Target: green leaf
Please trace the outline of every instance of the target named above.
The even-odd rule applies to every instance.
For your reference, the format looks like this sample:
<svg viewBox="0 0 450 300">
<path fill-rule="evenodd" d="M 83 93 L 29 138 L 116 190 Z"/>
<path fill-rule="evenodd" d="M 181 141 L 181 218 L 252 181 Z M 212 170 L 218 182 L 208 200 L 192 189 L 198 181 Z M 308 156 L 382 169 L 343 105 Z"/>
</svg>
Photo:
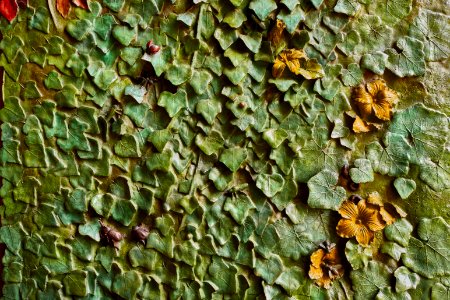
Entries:
<svg viewBox="0 0 450 300">
<path fill-rule="evenodd" d="M 359 2 L 356 0 L 338 0 L 338 1 L 335 7 L 334 6 L 334 11 L 339 13 L 343 13 L 350 16 L 354 16 L 357 13 L 361 6 Z"/>
<path fill-rule="evenodd" d="M 299 74 L 303 76 L 304 78 L 308 80 L 321 78 L 325 76 L 324 70 L 322 69 L 322 65 L 315 59 L 311 59 L 305 60 L 307 59 L 301 59 L 300 61 L 300 65 Z"/>
<path fill-rule="evenodd" d="M 252 11 L 253 10 L 256 15 L 260 20 L 264 21 L 269 14 L 274 10 L 277 8 L 276 2 L 273 0 L 252 0 L 250 3 L 249 7 Z"/>
<path fill-rule="evenodd" d="M 435 283 L 437 284 L 433 285 L 431 292 L 431 299 L 434 300 L 445 299 L 447 298 L 448 300 L 449 290 L 450 288 L 440 283 Z"/>
<path fill-rule="evenodd" d="M 0 120 L 3 122 L 16 122 L 23 121 L 25 118 L 25 113 L 20 103 L 20 99 L 16 97 L 8 97 L 4 99 L 4 106 L 0 111 Z"/>
<path fill-rule="evenodd" d="M 165 108 L 168 113 L 170 117 L 174 117 L 180 110 L 187 107 L 187 95 L 185 90 L 183 89 L 178 89 L 176 93 L 174 94 L 171 93 L 167 91 L 165 91 L 161 93 L 159 98 L 158 99 L 158 105 Z"/>
<path fill-rule="evenodd" d="M 242 224 L 248 215 L 249 214 L 249 210 L 255 208 L 255 206 L 251 200 L 249 196 L 243 193 L 238 193 L 237 195 L 233 195 L 226 200 L 224 206 L 224 210 L 229 212 L 233 218 L 238 224 Z"/>
<path fill-rule="evenodd" d="M 447 39 L 450 32 L 449 17 L 443 14 L 424 9 L 420 9 L 418 16 L 414 20 L 409 29 L 409 35 L 423 42 L 424 46 L 425 59 L 428 61 L 437 61 L 448 58 L 450 51 L 450 41 Z"/>
<path fill-rule="evenodd" d="M 134 39 L 136 38 L 137 32 L 137 28 L 130 28 L 127 26 L 115 25 L 113 28 L 112 33 L 113 37 L 120 43 L 124 46 L 129 46 Z"/>
<path fill-rule="evenodd" d="M 412 0 L 388 0 L 382 3 L 380 2 L 372 2 L 369 8 L 370 12 L 381 17 L 384 22 L 389 25 L 394 25 L 401 21 L 404 18 L 408 16 L 412 9 Z"/>
<path fill-rule="evenodd" d="M 145 87 L 137 85 L 130 85 L 126 87 L 124 91 L 124 95 L 128 95 L 132 97 L 136 102 L 141 103 L 144 101 L 144 97 L 147 92 L 147 91 L 145 88 Z"/>
<path fill-rule="evenodd" d="M 239 28 L 247 19 L 246 15 L 245 15 L 241 9 L 235 9 L 230 11 L 224 16 L 223 22 L 227 23 L 231 28 Z"/>
<path fill-rule="evenodd" d="M 114 220 L 124 225 L 125 226 L 129 226 L 132 221 L 137 210 L 137 206 L 131 201 L 127 200 L 119 200 L 114 203 L 114 204 L 111 211 L 111 215 Z"/>
<path fill-rule="evenodd" d="M 155 71 L 156 76 L 158 76 L 158 77 L 164 72 L 171 66 L 170 62 L 172 59 L 172 54 L 170 48 L 166 47 L 163 47 L 155 54 L 150 55 L 146 53 L 143 55 L 142 59 L 151 63 Z"/>
<path fill-rule="evenodd" d="M 238 38 L 238 33 L 236 30 L 224 29 L 221 27 L 217 27 L 217 28 L 214 33 L 214 36 L 219 43 L 223 51 L 229 48 Z"/>
<path fill-rule="evenodd" d="M 355 29 L 359 34 L 361 40 L 360 44 L 356 48 L 357 52 L 366 53 L 372 53 L 376 51 L 384 51 L 386 47 L 391 46 L 393 35 L 393 29 L 384 24 L 378 15 L 363 15 L 354 25 Z"/>
<path fill-rule="evenodd" d="M 100 224 L 97 219 L 94 219 L 84 224 L 79 226 L 78 229 L 79 234 L 83 235 L 84 236 L 88 236 L 94 240 L 98 242 L 100 241 Z"/>
<path fill-rule="evenodd" d="M 359 245 L 356 241 L 350 240 L 346 242 L 345 253 L 346 257 L 352 268 L 354 270 L 360 269 L 364 267 L 367 267 L 369 261 L 372 256 L 372 251 L 370 248 Z"/>
<path fill-rule="evenodd" d="M 230 171 L 235 172 L 239 169 L 241 165 L 247 158 L 247 150 L 239 147 L 235 147 L 223 150 L 220 156 L 220 161 L 227 166 Z"/>
<path fill-rule="evenodd" d="M 378 300 L 412 300 L 410 295 L 407 291 L 398 293 L 393 291 L 391 287 L 386 287 L 382 289 L 381 289 L 378 294 L 377 294 L 375 299 Z"/>
<path fill-rule="evenodd" d="M 383 75 L 386 65 L 388 59 L 388 55 L 382 52 L 378 51 L 377 52 L 363 55 L 362 59 L 361 60 L 361 67 L 369 70 L 376 74 L 381 75 Z"/>
<path fill-rule="evenodd" d="M 69 34 L 71 36 L 76 39 L 76 40 L 81 41 L 86 38 L 86 37 L 91 30 L 92 28 L 92 23 L 89 21 L 84 19 L 82 20 L 73 20 L 69 21 L 66 27 L 66 30 Z"/>
<path fill-rule="evenodd" d="M 411 147 L 403 136 L 393 133 L 388 132 L 384 138 L 384 144 L 388 146 L 384 149 L 379 142 L 374 142 L 366 146 L 367 157 L 371 162 L 374 171 L 384 175 L 395 176 L 406 175 L 409 170 L 409 163 Z"/>
<path fill-rule="evenodd" d="M 414 180 L 410 179 L 400 178 L 396 178 L 394 182 L 394 186 L 397 191 L 402 199 L 406 199 L 413 193 L 416 188 L 416 184 Z"/>
<path fill-rule="evenodd" d="M 76 270 L 66 275 L 63 280 L 63 284 L 65 289 L 65 294 L 67 295 L 78 296 L 82 297 L 87 295 L 88 291 L 87 280 L 87 271 Z"/>
<path fill-rule="evenodd" d="M 246 35 L 240 34 L 239 37 L 244 43 L 248 49 L 254 53 L 257 53 L 259 50 L 261 45 L 262 39 L 262 34 L 258 32 L 252 32 Z"/>
<path fill-rule="evenodd" d="M 394 273 L 396 280 L 395 288 L 397 292 L 403 292 L 410 289 L 415 289 L 419 283 L 420 281 L 420 276 L 417 274 L 412 272 L 407 268 L 404 266 L 400 266 Z"/>
<path fill-rule="evenodd" d="M 388 60 L 386 66 L 390 70 L 399 77 L 416 76 L 424 75 L 425 71 L 425 67 L 424 46 L 422 42 L 416 39 L 407 36 L 405 37 L 401 37 L 396 43 L 397 48 L 401 50 L 398 53 L 397 50 L 390 48 L 385 51 L 388 56 Z"/>
<path fill-rule="evenodd" d="M 279 256 L 273 253 L 268 259 L 256 259 L 255 270 L 255 274 L 265 280 L 268 284 L 273 284 L 282 273 L 283 271 L 283 264 Z"/>
<path fill-rule="evenodd" d="M 211 74 L 208 71 L 204 70 L 199 71 L 195 70 L 192 72 L 192 76 L 190 82 L 189 82 L 191 86 L 198 95 L 202 95 L 206 90 L 213 78 Z"/>
<path fill-rule="evenodd" d="M 269 129 L 263 132 L 263 139 L 273 148 L 278 148 L 284 141 L 288 136 L 287 132 L 285 130 L 281 129 Z"/>
<path fill-rule="evenodd" d="M 397 113 L 394 117 L 388 130 L 396 135 L 400 135 L 407 140 L 412 147 L 410 151 L 410 162 L 417 164 L 421 164 L 429 160 L 438 160 L 444 151 L 444 145 L 447 139 L 449 128 L 449 123 L 448 119 L 444 114 L 426 107 L 422 104 L 418 104 Z"/>
<path fill-rule="evenodd" d="M 341 73 L 342 79 L 343 82 L 345 86 L 356 86 L 362 83 L 363 79 L 363 74 L 358 64 L 354 63 L 348 65 L 348 69 L 343 69 Z"/>
<path fill-rule="evenodd" d="M 133 271 L 128 271 L 121 274 L 115 276 L 112 287 L 112 291 L 123 298 L 128 299 L 134 299 L 138 291 L 141 287 L 143 283 L 142 278 L 137 271 L 131 270 Z"/>
<path fill-rule="evenodd" d="M 385 227 L 384 232 L 388 240 L 394 241 L 401 245 L 406 247 L 407 246 L 411 236 L 412 230 L 413 232 L 413 226 L 404 218 L 400 218 L 402 219 L 397 220 L 392 224 Z"/>
<path fill-rule="evenodd" d="M 172 152 L 169 150 L 165 150 L 160 153 L 152 153 L 146 161 L 146 164 L 147 168 L 151 171 L 156 170 L 165 171 L 165 172 L 169 171 L 171 165 L 172 159 Z"/>
<path fill-rule="evenodd" d="M 315 208 L 338 210 L 340 206 L 346 197 L 346 192 L 344 188 L 340 186 L 337 186 L 338 180 L 338 173 L 326 169 L 313 176 L 307 183 L 309 191 L 308 202 L 308 206 Z"/>
<path fill-rule="evenodd" d="M 219 150 L 223 147 L 223 141 L 224 141 L 222 136 L 219 132 L 215 131 L 213 131 L 207 136 L 206 136 L 198 134 L 195 139 L 195 142 L 198 147 L 207 155 L 218 154 Z"/>
<path fill-rule="evenodd" d="M 190 66 L 189 65 L 181 64 L 172 64 L 166 71 L 165 78 L 170 81 L 173 85 L 180 85 L 185 82 L 191 79 L 192 75 L 192 71 Z"/>
<path fill-rule="evenodd" d="M 436 218 L 430 219 L 425 218 L 420 220 L 417 230 L 419 239 L 412 237 L 409 242 L 408 248 L 406 253 L 402 255 L 402 260 L 405 265 L 406 266 L 415 272 L 428 278 L 432 278 L 436 276 L 446 275 L 450 275 L 450 268 L 448 268 L 450 259 L 450 237 L 448 234 L 450 227 L 441 216 Z"/>
<path fill-rule="evenodd" d="M 1 240 L 11 252 L 16 253 L 21 249 L 21 235 L 19 229 L 15 226 L 2 226 L 0 229 L 0 238 Z"/>
<path fill-rule="evenodd" d="M 291 34 L 293 34 L 301 21 L 305 19 L 304 14 L 305 14 L 300 7 L 302 5 L 297 5 L 294 9 L 289 12 L 287 10 L 283 10 L 278 14 L 277 18 L 283 21 L 286 26 L 286 30 Z"/>
<path fill-rule="evenodd" d="M 363 183 L 372 182 L 374 179 L 374 175 L 372 167 L 370 160 L 366 159 L 356 159 L 354 162 L 355 168 L 351 168 L 349 172 L 350 172 L 350 176 L 353 182 L 358 183 Z"/>
<path fill-rule="evenodd" d="M 141 153 L 139 145 L 137 138 L 133 135 L 126 134 L 124 135 L 123 135 L 121 140 L 117 142 L 114 146 L 114 150 L 117 155 L 121 157 L 131 157 L 136 158 L 141 156 Z"/>
<path fill-rule="evenodd" d="M 395 261 L 399 261 L 402 254 L 406 252 L 406 249 L 398 244 L 394 242 L 384 242 L 381 247 L 381 253 L 387 254 L 392 257 Z"/>
<path fill-rule="evenodd" d="M 350 275 L 355 291 L 355 299 L 373 299 L 377 295 L 379 291 L 386 287 L 390 287 L 390 279 L 389 272 L 386 266 L 380 262 L 370 261 L 366 267 L 356 270 L 352 271 Z"/>
<path fill-rule="evenodd" d="M 256 185 L 268 198 L 275 196 L 282 189 L 285 182 L 284 178 L 279 174 L 275 173 L 275 174 L 268 175 L 270 174 L 261 174 L 257 175 L 256 180 Z"/>
</svg>

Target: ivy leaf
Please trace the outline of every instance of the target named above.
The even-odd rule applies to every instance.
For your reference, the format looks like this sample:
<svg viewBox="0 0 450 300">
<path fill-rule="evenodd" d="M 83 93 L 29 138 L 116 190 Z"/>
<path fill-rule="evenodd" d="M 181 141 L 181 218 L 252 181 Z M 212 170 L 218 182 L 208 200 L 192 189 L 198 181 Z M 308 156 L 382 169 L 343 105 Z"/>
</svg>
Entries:
<svg viewBox="0 0 450 300">
<path fill-rule="evenodd" d="M 404 18 L 409 15 L 412 9 L 412 0 L 389 0 L 382 2 L 372 2 L 368 10 L 375 15 L 380 16 L 384 23 L 390 25 L 394 25 L 401 21 Z"/>
<path fill-rule="evenodd" d="M 363 74 L 358 64 L 354 63 L 350 64 L 349 64 L 347 69 L 343 69 L 341 73 L 342 79 L 343 82 L 345 86 L 356 86 L 362 83 L 363 79 Z"/>
<path fill-rule="evenodd" d="M 216 131 L 212 131 L 208 136 L 204 136 L 199 134 L 196 136 L 195 141 L 196 145 L 208 156 L 218 152 L 223 146 L 224 139 L 220 133 Z"/>
<path fill-rule="evenodd" d="M 189 65 L 181 64 L 173 64 L 166 70 L 165 77 L 168 80 L 174 85 L 180 85 L 189 80 L 192 76 L 192 71 L 190 66 Z"/>
<path fill-rule="evenodd" d="M 450 227 L 441 216 L 436 218 L 430 219 L 425 218 L 420 220 L 417 230 L 419 239 L 412 237 L 409 242 L 408 248 L 406 253 L 402 255 L 402 260 L 405 265 L 406 266 L 417 273 L 431 279 L 436 276 L 446 275 L 450 275 L 450 268 L 448 268 L 450 259 L 450 237 L 448 234 Z"/>
<path fill-rule="evenodd" d="M 345 253 L 346 257 L 352 268 L 354 270 L 360 269 L 364 267 L 367 267 L 369 261 L 372 256 L 372 252 L 370 248 L 364 247 L 360 245 L 356 242 L 352 240 L 350 240 L 346 242 Z"/>
<path fill-rule="evenodd" d="M 409 35 L 423 42 L 424 46 L 425 58 L 428 61 L 438 61 L 447 58 L 450 52 L 450 42 L 448 39 L 450 32 L 450 28 L 449 17 L 443 14 L 424 9 L 420 9 L 419 13 L 410 27 L 409 31 Z"/>
<path fill-rule="evenodd" d="M 384 72 L 388 58 L 388 55 L 382 52 L 378 51 L 377 52 L 363 55 L 361 62 L 361 66 L 364 68 L 369 70 L 375 73 L 375 74 L 382 75 Z"/>
<path fill-rule="evenodd" d="M 114 150 L 117 155 L 121 157 L 132 157 L 136 158 L 141 156 L 141 152 L 140 149 L 139 144 L 136 137 L 134 135 L 126 134 L 122 136 L 121 140 L 117 142 L 114 146 Z"/>
<path fill-rule="evenodd" d="M 440 299 L 448 299 L 448 296 L 450 292 L 450 287 L 442 284 L 443 283 L 435 283 L 437 284 L 433 285 L 431 292 L 431 299 L 435 300 Z"/>
<path fill-rule="evenodd" d="M 164 47 L 159 51 L 155 54 L 150 55 L 146 53 L 143 55 L 142 60 L 147 61 L 151 63 L 155 71 L 155 75 L 159 77 L 162 73 L 166 71 L 171 65 L 170 62 L 172 59 L 172 54 L 170 48 Z"/>
<path fill-rule="evenodd" d="M 275 173 L 275 174 L 268 175 L 270 174 L 261 174 L 257 175 L 256 180 L 256 185 L 268 198 L 275 196 L 282 188 L 285 182 L 284 178 L 279 174 Z"/>
<path fill-rule="evenodd" d="M 350 176 L 353 182 L 358 183 L 363 183 L 372 182 L 374 179 L 374 175 L 372 167 L 370 160 L 366 159 L 356 159 L 354 163 L 355 167 L 350 169 Z"/>
<path fill-rule="evenodd" d="M 128 271 L 121 274 L 116 275 L 113 282 L 112 289 L 113 292 L 125 299 L 134 299 L 138 291 L 141 287 L 143 283 L 142 278 L 137 271 L 131 270 L 133 271 Z"/>
<path fill-rule="evenodd" d="M 162 92 L 158 100 L 158 105 L 165 108 L 168 113 L 170 117 L 174 117 L 180 110 L 187 107 L 187 95 L 185 90 L 183 89 L 178 89 L 176 93 L 174 94 L 171 93 L 167 91 Z"/>
<path fill-rule="evenodd" d="M 273 0 L 252 0 L 250 3 L 249 7 L 252 11 L 253 10 L 256 15 L 260 20 L 264 21 L 269 14 L 274 10 L 277 8 L 276 2 Z"/>
<path fill-rule="evenodd" d="M 399 299 L 406 300 L 412 300 L 410 294 L 407 292 L 406 291 L 398 293 L 393 291 L 391 287 L 386 287 L 382 289 L 381 289 L 376 296 L 375 300 L 401 300 Z"/>
<path fill-rule="evenodd" d="M 403 136 L 393 133 L 388 132 L 384 138 L 384 143 L 388 146 L 384 149 L 379 142 L 374 142 L 366 146 L 367 158 L 371 161 L 374 171 L 384 175 L 395 176 L 406 175 L 409 170 L 409 162 L 411 147 Z"/>
<path fill-rule="evenodd" d="M 397 220 L 392 224 L 385 227 L 384 232 L 388 240 L 394 241 L 401 245 L 406 247 L 408 244 L 413 230 L 413 226 L 404 218 L 400 218 L 402 219 Z"/>
<path fill-rule="evenodd" d="M 438 160 L 444 151 L 444 145 L 447 139 L 449 128 L 449 123 L 448 119 L 444 114 L 426 107 L 422 104 L 417 104 L 397 113 L 394 117 L 388 131 L 401 136 L 407 140 L 412 147 L 410 151 L 410 162 L 417 164 L 421 164 L 429 159 L 434 160 Z"/>
<path fill-rule="evenodd" d="M 265 280 L 268 284 L 273 284 L 276 280 L 283 272 L 283 264 L 279 256 L 273 253 L 268 259 L 256 259 L 255 268 L 255 274 Z"/>
<path fill-rule="evenodd" d="M 406 199 L 413 193 L 416 188 L 416 184 L 414 180 L 410 179 L 400 178 L 396 178 L 394 182 L 394 186 L 398 193 L 402 199 Z"/>
<path fill-rule="evenodd" d="M 65 276 L 62 282 L 65 288 L 65 294 L 68 295 L 77 296 L 81 297 L 86 296 L 88 292 L 87 279 L 87 271 L 75 270 Z"/>
<path fill-rule="evenodd" d="M 340 186 L 336 186 L 338 182 L 338 175 L 336 172 L 326 169 L 313 176 L 307 183 L 309 189 L 308 204 L 311 207 L 316 208 L 338 210 L 340 206 L 346 197 L 346 192 L 344 188 Z"/>
<path fill-rule="evenodd" d="M 16 253 L 21 249 L 21 235 L 19 229 L 15 226 L 2 226 L 0 229 L 0 238 L 1 240 L 11 252 Z"/>
<path fill-rule="evenodd" d="M 205 99 L 199 101 L 196 106 L 196 112 L 202 115 L 204 118 L 208 123 L 208 124 L 212 124 L 217 115 L 222 111 L 222 107 L 220 102 L 216 100 L 212 99 Z"/>
<path fill-rule="evenodd" d="M 354 16 L 357 13 L 361 6 L 359 2 L 356 0 L 338 0 L 338 1 L 335 7 L 334 6 L 334 11 L 339 13 L 343 13 L 350 16 Z"/>
<path fill-rule="evenodd" d="M 385 265 L 379 262 L 374 261 L 370 261 L 366 267 L 356 270 L 352 271 L 350 275 L 355 291 L 355 299 L 373 299 L 377 295 L 379 291 L 386 287 L 389 287 L 390 285 L 389 271 Z"/>
<path fill-rule="evenodd" d="M 79 234 L 84 236 L 88 236 L 94 240 L 95 241 L 99 242 L 100 240 L 100 228 L 101 226 L 97 219 L 94 219 L 84 224 L 79 226 L 78 229 Z"/>
<path fill-rule="evenodd" d="M 219 160 L 227 166 L 230 170 L 230 171 L 235 172 L 239 169 L 241 165 L 247 158 L 247 150 L 239 147 L 235 147 L 223 150 Z"/>
<path fill-rule="evenodd" d="M 300 67 L 298 71 L 298 74 L 302 75 L 305 79 L 309 80 L 321 78 L 325 76 L 324 70 L 322 69 L 322 65 L 316 60 L 318 59 L 305 59 L 303 58 L 299 60 L 300 64 Z"/>
<path fill-rule="evenodd" d="M 361 39 L 361 43 L 357 47 L 358 52 L 367 53 L 377 51 L 384 51 L 386 46 L 390 46 L 392 40 L 393 34 L 393 30 L 381 21 L 380 16 L 366 15 L 362 17 L 356 22 L 355 27 L 359 34 Z"/>
<path fill-rule="evenodd" d="M 263 139 L 273 148 L 278 148 L 288 136 L 287 132 L 285 130 L 281 129 L 267 129 L 263 134 Z"/>
<path fill-rule="evenodd" d="M 227 198 L 224 205 L 224 210 L 229 212 L 233 218 L 238 224 L 242 224 L 248 215 L 250 209 L 256 208 L 249 196 L 243 193 L 239 193 L 235 196 L 233 196 Z"/>
<path fill-rule="evenodd" d="M 20 99 L 16 97 L 8 97 L 4 99 L 4 108 L 0 109 L 0 119 L 1 121 L 6 123 L 22 121 L 25 119 L 25 112 L 22 107 L 20 103 Z"/>
<path fill-rule="evenodd" d="M 394 273 L 396 280 L 395 288 L 397 292 L 403 292 L 410 289 L 415 289 L 419 283 L 420 281 L 420 276 L 417 274 L 412 272 L 407 268 L 404 266 L 400 266 Z"/>
<path fill-rule="evenodd" d="M 390 70 L 395 74 L 400 77 L 413 76 L 419 76 L 425 74 L 425 67 L 424 46 L 422 42 L 416 39 L 406 36 L 400 38 L 396 43 L 397 48 L 401 50 L 398 53 L 395 49 L 389 48 L 384 52 L 388 55 L 388 59 L 386 67 Z"/>
<path fill-rule="evenodd" d="M 189 83 L 196 93 L 196 94 L 200 95 L 204 93 L 207 89 L 209 85 L 213 78 L 211 74 L 206 70 L 199 70 L 201 71 L 193 70 L 191 79 Z"/>
</svg>

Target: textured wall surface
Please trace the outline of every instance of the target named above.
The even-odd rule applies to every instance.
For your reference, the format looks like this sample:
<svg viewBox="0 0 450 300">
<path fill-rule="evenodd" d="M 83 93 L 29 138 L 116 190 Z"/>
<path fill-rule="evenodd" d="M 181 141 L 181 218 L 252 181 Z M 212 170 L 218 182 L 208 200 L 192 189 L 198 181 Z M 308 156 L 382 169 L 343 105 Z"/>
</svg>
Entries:
<svg viewBox="0 0 450 300">
<path fill-rule="evenodd" d="M 133 0 L 0 0 L 0 65 L 2 72 L 0 173 L 1 179 L 0 240 L 3 244 L 3 299 L 437 299 L 447 299 L 450 291 L 450 207 L 449 82 L 450 25 L 448 1 L 428 0 L 197 0 L 191 1 Z"/>
</svg>

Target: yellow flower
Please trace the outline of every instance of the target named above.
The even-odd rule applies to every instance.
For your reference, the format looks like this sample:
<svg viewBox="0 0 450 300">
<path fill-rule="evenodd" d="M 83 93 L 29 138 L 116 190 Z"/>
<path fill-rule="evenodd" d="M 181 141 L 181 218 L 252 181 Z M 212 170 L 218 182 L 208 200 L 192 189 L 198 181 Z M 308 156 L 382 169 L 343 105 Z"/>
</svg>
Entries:
<svg viewBox="0 0 450 300">
<path fill-rule="evenodd" d="M 349 238 L 356 237 L 357 242 L 362 245 L 367 246 L 373 239 L 375 231 L 383 230 L 384 226 L 381 220 L 381 217 L 376 209 L 368 207 L 365 200 L 361 200 L 356 204 L 350 201 L 345 201 L 338 211 L 342 218 L 338 223 L 337 227 L 336 227 L 338 235 L 345 238 Z"/>
<path fill-rule="evenodd" d="M 354 91 L 353 99 L 358 107 L 363 118 L 367 119 L 373 116 L 382 121 L 387 121 L 391 119 L 391 114 L 392 106 L 398 99 L 397 93 L 389 88 L 387 86 L 384 80 L 378 79 L 365 85 L 361 85 L 355 88 Z"/>
<path fill-rule="evenodd" d="M 387 225 L 394 223 L 397 218 L 406 217 L 407 214 L 399 207 L 393 204 L 389 203 L 383 203 L 382 199 L 378 192 L 371 192 L 367 198 L 367 206 L 373 209 L 378 210 L 380 215 L 382 219 L 385 223 Z"/>
<path fill-rule="evenodd" d="M 299 74 L 300 68 L 300 59 L 302 58 L 307 59 L 307 57 L 303 50 L 293 49 L 286 49 L 288 50 L 283 50 L 275 60 L 273 67 L 272 72 L 273 77 L 280 77 L 287 66 L 291 72 L 295 74 Z"/>
<path fill-rule="evenodd" d="M 309 273 L 309 277 L 315 281 L 317 285 L 327 288 L 327 289 L 331 287 L 332 281 L 339 278 L 343 276 L 344 270 L 336 247 L 334 247 L 328 251 L 325 249 L 319 249 L 312 254 L 310 258 L 311 261 Z"/>
</svg>

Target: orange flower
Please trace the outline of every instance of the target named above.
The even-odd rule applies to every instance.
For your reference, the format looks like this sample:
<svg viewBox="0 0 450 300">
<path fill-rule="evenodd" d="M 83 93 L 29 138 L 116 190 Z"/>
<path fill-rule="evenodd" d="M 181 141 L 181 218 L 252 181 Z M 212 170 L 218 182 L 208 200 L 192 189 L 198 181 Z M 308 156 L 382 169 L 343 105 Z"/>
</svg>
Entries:
<svg viewBox="0 0 450 300">
<path fill-rule="evenodd" d="M 280 55 L 276 58 L 273 66 L 272 73 L 273 77 L 280 77 L 287 66 L 291 72 L 295 74 L 299 74 L 300 66 L 300 59 L 302 58 L 306 59 L 307 57 L 303 50 L 291 49 L 287 49 L 280 53 Z"/>
<path fill-rule="evenodd" d="M 406 217 L 407 214 L 399 207 L 393 204 L 389 203 L 383 203 L 382 199 L 378 192 L 373 192 L 368 195 L 367 201 L 367 206 L 373 209 L 378 210 L 381 217 L 384 222 L 388 225 L 394 223 L 397 218 Z"/>
<path fill-rule="evenodd" d="M 384 226 L 381 220 L 381 217 L 376 209 L 368 207 L 365 200 L 360 200 L 357 205 L 350 201 L 345 201 L 338 211 L 342 218 L 338 223 L 337 227 L 336 227 L 338 235 L 345 238 L 349 238 L 356 237 L 357 242 L 366 247 L 373 239 L 375 231 L 383 230 Z"/>
<path fill-rule="evenodd" d="M 327 288 L 327 289 L 331 287 L 332 281 L 339 278 L 343 276 L 344 271 L 337 249 L 333 244 L 331 249 L 319 249 L 312 254 L 310 258 L 311 261 L 309 273 L 309 277 L 315 281 L 317 285 Z"/>
<path fill-rule="evenodd" d="M 382 121 L 387 121 L 391 119 L 391 114 L 392 106 L 398 99 L 397 93 L 389 88 L 387 86 L 384 80 L 378 79 L 364 85 L 360 85 L 355 88 L 354 92 L 353 99 L 358 107 L 363 118 L 367 119 L 373 116 Z"/>
</svg>

